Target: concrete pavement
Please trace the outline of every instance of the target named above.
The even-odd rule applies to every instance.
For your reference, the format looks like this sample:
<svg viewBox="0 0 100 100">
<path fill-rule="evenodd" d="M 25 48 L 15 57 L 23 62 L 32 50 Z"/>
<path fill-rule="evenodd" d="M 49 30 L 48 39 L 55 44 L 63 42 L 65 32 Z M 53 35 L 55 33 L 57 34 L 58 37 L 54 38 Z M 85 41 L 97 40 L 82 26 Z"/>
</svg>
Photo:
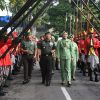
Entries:
<svg viewBox="0 0 100 100">
<path fill-rule="evenodd" d="M 100 82 L 96 83 L 94 82 L 90 82 L 88 77 L 83 77 L 81 73 L 77 72 L 76 79 L 77 77 L 77 80 L 72 82 L 72 86 L 69 88 L 66 86 L 63 87 L 66 91 L 65 95 L 64 94 L 61 88 L 62 88 L 60 76 L 60 71 L 55 71 L 55 73 L 53 77 L 52 82 L 50 87 L 47 87 L 42 84 L 41 83 L 41 76 L 40 72 L 38 68 L 38 65 L 33 72 L 32 78 L 30 82 L 31 83 L 25 84 L 27 85 L 22 85 L 23 76 L 23 72 L 21 72 L 17 75 L 15 76 L 13 81 L 11 83 L 10 87 L 4 90 L 8 91 L 8 92 L 5 97 L 0 97 L 0 100 L 100 100 Z M 65 97 L 66 93 L 68 93 L 69 94 L 71 98 L 69 99 L 67 95 L 67 98 Z"/>
</svg>

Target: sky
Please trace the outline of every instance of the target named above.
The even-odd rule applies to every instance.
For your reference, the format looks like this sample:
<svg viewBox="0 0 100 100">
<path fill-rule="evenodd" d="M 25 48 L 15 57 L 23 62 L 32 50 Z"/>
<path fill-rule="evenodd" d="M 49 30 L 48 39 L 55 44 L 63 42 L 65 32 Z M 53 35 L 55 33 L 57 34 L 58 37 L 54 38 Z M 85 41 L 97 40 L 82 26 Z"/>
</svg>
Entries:
<svg viewBox="0 0 100 100">
<path fill-rule="evenodd" d="M 4 16 L 8 15 L 11 16 L 12 15 L 8 10 L 8 14 L 6 10 L 2 11 L 1 9 L 0 11 L 0 16 Z"/>
<path fill-rule="evenodd" d="M 7 10 L 2 10 L 4 11 L 0 10 L 0 16 L 4 16 L 8 15 L 11 16 L 12 15 L 11 12 L 8 11 L 7 13 Z M 8 0 L 4 0 L 8 3 L 10 1 Z"/>
</svg>

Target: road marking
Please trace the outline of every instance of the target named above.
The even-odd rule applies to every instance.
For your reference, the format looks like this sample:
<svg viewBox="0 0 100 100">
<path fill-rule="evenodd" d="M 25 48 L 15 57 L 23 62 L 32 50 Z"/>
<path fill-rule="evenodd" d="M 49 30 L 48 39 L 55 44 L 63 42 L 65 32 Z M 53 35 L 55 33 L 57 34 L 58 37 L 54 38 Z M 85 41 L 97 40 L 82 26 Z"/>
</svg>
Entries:
<svg viewBox="0 0 100 100">
<path fill-rule="evenodd" d="M 61 89 L 66 99 L 67 100 L 72 100 L 70 96 L 65 87 L 61 87 Z"/>
</svg>

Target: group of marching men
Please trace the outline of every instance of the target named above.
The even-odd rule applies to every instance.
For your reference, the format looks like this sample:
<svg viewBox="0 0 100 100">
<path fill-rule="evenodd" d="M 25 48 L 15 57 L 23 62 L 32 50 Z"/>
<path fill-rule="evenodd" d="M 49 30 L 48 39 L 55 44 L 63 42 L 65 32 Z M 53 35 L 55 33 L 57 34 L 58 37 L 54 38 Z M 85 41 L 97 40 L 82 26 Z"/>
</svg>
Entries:
<svg viewBox="0 0 100 100">
<path fill-rule="evenodd" d="M 83 33 L 83 34 L 79 40 L 77 41 L 79 50 L 80 57 L 79 57 L 80 59 L 78 61 L 78 67 L 79 65 L 82 71 L 84 77 L 85 75 L 86 77 L 86 73 L 87 71 L 85 70 L 88 70 L 88 76 L 90 77 L 90 81 L 93 81 L 93 72 L 95 77 L 94 81 L 97 82 L 99 81 L 98 77 L 98 73 L 100 69 L 99 63 L 100 59 L 99 52 L 100 54 L 100 42 L 99 37 L 96 33 L 93 28 L 91 28 L 88 33 L 84 32 Z"/>
<path fill-rule="evenodd" d="M 70 36 L 69 37 L 67 32 L 62 32 L 64 33 L 60 36 L 63 37 L 59 40 L 58 38 L 54 38 L 51 34 L 50 32 L 46 32 L 44 36 L 41 36 L 41 39 L 38 41 L 35 40 L 33 36 L 30 36 L 30 34 L 28 34 L 23 38 L 23 42 L 18 44 L 19 45 L 13 45 L 13 47 L 8 51 L 6 55 L 1 58 L 0 59 L 0 96 L 2 96 L 6 94 L 7 93 L 3 91 L 3 87 L 7 87 L 6 81 L 8 80 L 12 80 L 12 74 L 14 74 L 15 75 L 17 71 L 19 71 L 21 66 L 23 65 L 24 71 L 24 79 L 23 84 L 25 84 L 29 82 L 31 78 L 32 71 L 32 67 L 34 63 L 36 60 L 39 61 L 42 79 L 42 84 L 45 84 L 46 86 L 50 86 L 51 80 L 54 72 L 55 66 L 58 71 L 59 67 L 58 65 L 60 64 L 61 76 L 62 85 L 67 85 L 68 87 L 71 86 L 72 82 L 71 81 L 76 79 L 75 76 L 76 67 L 80 68 L 80 69 L 85 77 L 88 70 L 88 75 L 90 79 L 90 81 L 93 81 L 93 72 L 95 77 L 95 82 L 97 82 L 99 81 L 98 77 L 99 65 L 99 54 L 100 42 L 98 38 L 94 36 L 96 35 L 93 29 L 91 29 L 88 33 L 84 32 L 83 33 L 81 37 L 77 39 L 76 37 L 72 35 Z M 7 49 L 13 44 L 12 41 L 12 36 L 13 38 L 13 39 L 17 37 L 16 33 L 15 33 L 5 41 L 5 39 L 1 37 L 0 42 L 0 57 L 4 54 Z M 32 61 L 34 57 L 34 61 L 33 63 Z M 30 64 L 31 61 L 32 63 Z"/>
</svg>

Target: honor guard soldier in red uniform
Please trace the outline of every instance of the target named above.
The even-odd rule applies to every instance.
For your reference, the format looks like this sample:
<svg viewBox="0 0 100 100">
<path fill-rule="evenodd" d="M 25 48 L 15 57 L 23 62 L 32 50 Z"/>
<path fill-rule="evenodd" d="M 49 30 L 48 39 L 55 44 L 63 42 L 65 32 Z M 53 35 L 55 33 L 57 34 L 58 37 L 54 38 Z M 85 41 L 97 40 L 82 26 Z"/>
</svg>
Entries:
<svg viewBox="0 0 100 100">
<path fill-rule="evenodd" d="M 0 96 L 4 96 L 5 95 L 5 91 L 4 93 L 2 89 L 3 89 L 3 86 L 9 87 L 6 85 L 6 80 L 8 77 L 10 70 L 12 64 L 10 56 L 10 50 L 4 57 L 3 55 L 8 48 L 12 43 L 12 41 L 9 37 L 6 42 L 5 42 L 4 38 L 5 40 L 5 35 L 4 33 L 2 37 L 0 37 L 0 57 L 3 57 L 1 58 L 0 59 Z"/>
<path fill-rule="evenodd" d="M 98 79 L 98 75 L 97 64 L 99 64 L 99 57 L 98 48 L 100 47 L 99 42 L 99 40 L 98 39 L 94 37 L 94 30 L 92 27 L 89 32 L 89 36 L 86 40 L 88 53 L 88 57 L 89 69 L 90 81 L 93 81 L 93 72 L 95 76 L 95 82 L 96 82 L 100 81 Z"/>
<path fill-rule="evenodd" d="M 78 45 L 80 57 L 80 64 L 83 75 L 84 77 L 86 74 L 86 68 L 85 63 L 86 65 L 86 59 L 87 51 L 85 37 L 85 32 L 82 32 L 80 40 L 78 41 Z"/>
</svg>

